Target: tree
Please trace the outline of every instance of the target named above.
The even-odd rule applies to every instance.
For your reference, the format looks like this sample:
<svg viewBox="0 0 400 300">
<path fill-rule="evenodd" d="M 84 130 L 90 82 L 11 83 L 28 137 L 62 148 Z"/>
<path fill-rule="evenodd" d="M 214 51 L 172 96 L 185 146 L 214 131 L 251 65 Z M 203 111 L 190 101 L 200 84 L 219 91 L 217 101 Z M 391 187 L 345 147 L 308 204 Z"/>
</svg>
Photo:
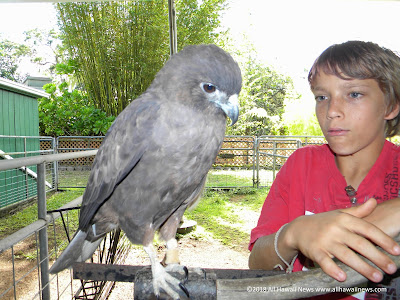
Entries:
<svg viewBox="0 0 400 300">
<path fill-rule="evenodd" d="M 149 86 L 155 75 L 169 57 L 168 7 L 166 1 L 138 1 L 119 2 L 63 3 L 57 4 L 62 35 L 62 39 L 76 68 L 77 77 L 87 91 L 90 98 L 97 108 L 104 110 L 109 115 L 117 115 Z M 178 40 L 178 50 L 188 44 L 215 42 L 218 36 L 216 29 L 219 23 L 218 18 L 226 0 L 182 0 L 176 2 L 177 14 Z"/>
<path fill-rule="evenodd" d="M 210 0 L 206 1 L 188 0 L 179 0 L 176 2 L 177 20 L 178 50 L 182 49 L 184 46 L 192 44 L 210 43 L 217 44 L 221 42 L 221 32 L 216 30 L 220 25 L 220 16 L 227 6 L 227 0 Z"/>
<path fill-rule="evenodd" d="M 35 29 L 24 32 L 25 38 L 24 43 L 22 44 L 7 40 L 0 40 L 0 77 L 6 78 L 14 81 L 21 82 L 28 76 L 31 68 L 35 67 L 39 73 L 44 74 L 54 79 L 58 75 L 55 69 L 56 65 L 64 60 L 64 50 L 61 44 L 58 33 L 53 29 L 47 30 L 49 31 Z"/>
<path fill-rule="evenodd" d="M 31 49 L 27 45 L 23 44 L 16 43 L 6 39 L 0 41 L 0 77 L 3 78 L 18 82 L 22 82 L 26 76 L 25 74 L 21 74 L 18 70 L 19 65 L 23 59 L 31 54 Z"/>
<path fill-rule="evenodd" d="M 290 135 L 295 135 L 323 136 L 322 132 L 315 114 L 315 101 L 313 98 L 311 103 L 307 98 L 296 101 L 288 101 L 286 110 L 283 116 L 285 125 L 288 129 Z"/>
<path fill-rule="evenodd" d="M 273 68 L 262 63 L 255 57 L 254 51 L 251 47 L 238 54 L 243 58 L 239 62 L 241 66 L 243 82 L 239 99 L 240 105 L 240 117 L 237 123 L 234 127 L 229 127 L 227 133 L 237 135 L 250 135 L 254 136 L 269 135 L 283 135 L 288 133 L 287 129 L 282 119 L 285 108 L 284 101 L 288 98 L 297 98 L 298 96 L 294 93 L 292 81 L 290 77 L 278 73 Z"/>
<path fill-rule="evenodd" d="M 50 94 L 49 98 L 44 97 L 39 99 L 39 126 L 41 135 L 59 136 L 64 135 L 104 135 L 116 117 L 108 116 L 102 111 L 91 105 L 87 96 L 82 91 L 76 90 L 69 91 L 68 83 L 64 82 L 58 86 L 52 83 L 44 86 L 46 92 Z"/>
<path fill-rule="evenodd" d="M 43 30 L 39 30 L 38 28 L 30 30 L 24 32 L 26 45 L 30 48 L 30 59 L 32 63 L 37 65 L 42 73 L 48 73 L 49 76 L 54 77 L 55 75 L 55 66 L 63 60 L 63 52 L 64 50 L 60 43 L 59 34 L 55 29 L 51 29 L 47 31 Z"/>
</svg>

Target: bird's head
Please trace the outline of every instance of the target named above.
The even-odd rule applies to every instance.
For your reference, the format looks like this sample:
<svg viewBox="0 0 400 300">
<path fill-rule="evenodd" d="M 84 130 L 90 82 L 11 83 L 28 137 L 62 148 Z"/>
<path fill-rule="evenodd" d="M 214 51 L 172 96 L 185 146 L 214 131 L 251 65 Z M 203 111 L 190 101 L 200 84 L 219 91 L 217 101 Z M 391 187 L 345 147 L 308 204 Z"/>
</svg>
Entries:
<svg viewBox="0 0 400 300">
<path fill-rule="evenodd" d="M 229 96 L 222 90 L 217 86 L 211 83 L 201 82 L 200 84 L 200 88 L 204 93 L 207 100 L 223 110 L 227 116 L 231 119 L 231 126 L 237 122 L 239 115 L 239 109 L 238 94 L 233 94 Z"/>
<path fill-rule="evenodd" d="M 192 45 L 186 47 L 178 53 L 173 55 L 156 77 L 155 82 L 159 81 L 163 85 L 163 89 L 168 95 L 169 99 L 174 98 L 174 101 L 179 101 L 189 105 L 203 109 L 209 109 L 215 111 L 218 115 L 222 112 L 231 119 L 233 125 L 238 119 L 239 114 L 238 95 L 241 89 L 242 80 L 239 66 L 229 54 L 220 48 L 214 45 Z"/>
</svg>

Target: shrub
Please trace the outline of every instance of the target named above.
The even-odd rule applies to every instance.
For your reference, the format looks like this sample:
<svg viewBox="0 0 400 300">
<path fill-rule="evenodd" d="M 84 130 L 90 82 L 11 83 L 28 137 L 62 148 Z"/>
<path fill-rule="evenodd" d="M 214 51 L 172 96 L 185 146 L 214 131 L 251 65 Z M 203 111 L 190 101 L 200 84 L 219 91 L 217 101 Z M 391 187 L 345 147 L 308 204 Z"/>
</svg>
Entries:
<svg viewBox="0 0 400 300">
<path fill-rule="evenodd" d="M 94 107 L 90 102 L 87 96 L 82 91 L 75 89 L 69 92 L 68 84 L 65 82 L 57 86 L 53 82 L 44 86 L 45 91 L 51 95 L 48 99 L 44 97 L 39 99 L 39 119 L 40 135 L 54 136 L 71 135 L 83 136 L 104 135 L 114 120 L 115 116 L 107 116 L 105 112 Z"/>
</svg>

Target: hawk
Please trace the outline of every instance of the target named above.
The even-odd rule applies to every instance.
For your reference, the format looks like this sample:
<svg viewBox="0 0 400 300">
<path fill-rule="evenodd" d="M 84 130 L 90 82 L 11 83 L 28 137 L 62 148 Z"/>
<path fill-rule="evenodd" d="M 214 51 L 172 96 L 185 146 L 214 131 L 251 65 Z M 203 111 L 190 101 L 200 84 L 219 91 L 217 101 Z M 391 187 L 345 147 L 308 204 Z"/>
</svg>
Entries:
<svg viewBox="0 0 400 300">
<path fill-rule="evenodd" d="M 171 57 L 157 74 L 149 88 L 121 112 L 108 131 L 94 161 L 89 179 L 83 197 L 78 229 L 72 241 L 51 268 L 50 273 L 56 273 L 76 263 L 89 259 L 105 235 L 116 228 L 121 228 L 132 243 L 143 245 L 150 259 L 153 277 L 153 288 L 157 296 L 161 288 L 174 299 L 179 298 L 179 281 L 168 273 L 156 258 L 153 242 L 154 235 L 158 231 L 161 238 L 166 241 L 167 250 L 166 257 L 167 267 L 179 263 L 177 251 L 176 231 L 185 210 L 198 200 L 205 184 L 207 174 L 215 159 L 224 139 L 227 115 L 233 124 L 237 121 L 239 113 L 238 98 L 242 82 L 240 68 L 229 54 L 215 45 L 190 45 Z"/>
</svg>

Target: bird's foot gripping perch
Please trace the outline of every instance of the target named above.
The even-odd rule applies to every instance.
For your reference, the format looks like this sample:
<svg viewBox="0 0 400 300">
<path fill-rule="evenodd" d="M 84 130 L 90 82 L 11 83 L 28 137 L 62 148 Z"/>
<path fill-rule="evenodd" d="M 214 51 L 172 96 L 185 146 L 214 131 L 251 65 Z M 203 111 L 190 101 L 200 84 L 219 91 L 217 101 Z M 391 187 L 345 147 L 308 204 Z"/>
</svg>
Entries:
<svg viewBox="0 0 400 300">
<path fill-rule="evenodd" d="M 156 260 L 156 256 L 154 250 L 152 246 L 148 247 L 143 247 L 149 256 L 151 264 L 152 275 L 153 279 L 152 280 L 154 293 L 158 298 L 160 295 L 160 291 L 161 289 L 173 299 L 186 299 L 190 298 L 189 293 L 184 285 L 188 278 L 188 271 L 186 267 L 176 263 L 170 264 L 164 267 Z M 175 277 L 169 273 L 184 274 L 185 278 L 183 283 Z"/>
<path fill-rule="evenodd" d="M 186 267 L 176 264 L 171 264 L 164 268 L 160 263 L 156 263 L 154 267 L 152 265 L 153 284 L 154 294 L 158 297 L 160 294 L 160 288 L 166 293 L 173 299 L 184 299 L 189 298 L 189 293 L 184 285 L 187 279 L 188 275 L 188 271 Z M 169 273 L 182 274 L 183 271 L 185 274 L 185 280 L 183 283 L 175 277 Z"/>
</svg>

